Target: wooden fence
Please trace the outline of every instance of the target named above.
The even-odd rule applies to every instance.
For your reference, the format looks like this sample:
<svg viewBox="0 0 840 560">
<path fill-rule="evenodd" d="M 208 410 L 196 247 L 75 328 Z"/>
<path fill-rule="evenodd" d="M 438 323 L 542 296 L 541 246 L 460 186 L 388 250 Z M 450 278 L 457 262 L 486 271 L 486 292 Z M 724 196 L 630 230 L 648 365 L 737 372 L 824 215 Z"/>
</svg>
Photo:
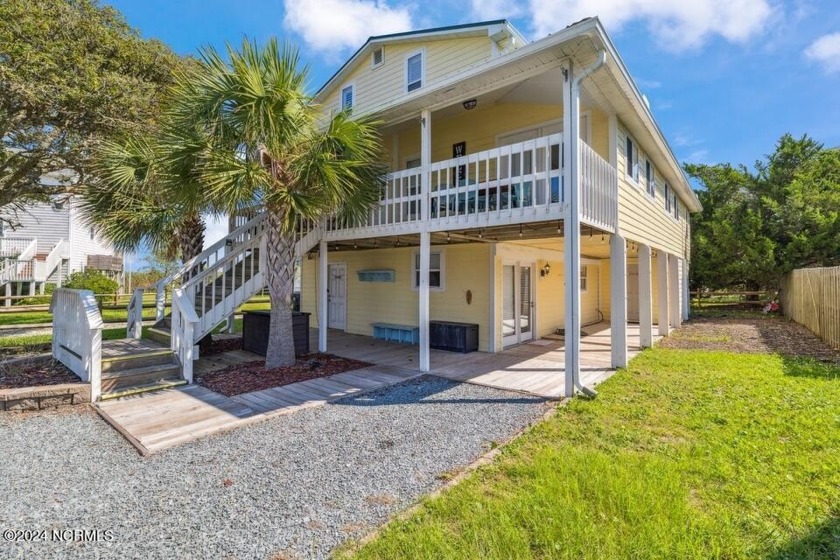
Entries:
<svg viewBox="0 0 840 560">
<path fill-rule="evenodd" d="M 781 302 L 783 313 L 788 317 L 805 326 L 833 347 L 840 350 L 840 266 L 830 268 L 815 268 L 794 270 L 783 277 L 781 284 Z"/>
</svg>

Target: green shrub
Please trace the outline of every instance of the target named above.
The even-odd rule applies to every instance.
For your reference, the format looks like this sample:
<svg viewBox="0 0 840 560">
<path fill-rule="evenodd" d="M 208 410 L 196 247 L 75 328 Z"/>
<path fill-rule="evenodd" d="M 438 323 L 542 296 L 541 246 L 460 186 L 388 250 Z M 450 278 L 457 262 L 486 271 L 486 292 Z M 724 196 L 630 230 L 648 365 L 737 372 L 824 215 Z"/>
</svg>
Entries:
<svg viewBox="0 0 840 560">
<path fill-rule="evenodd" d="M 15 305 L 42 305 L 51 303 L 52 294 L 56 287 L 54 284 L 47 284 L 45 287 L 45 295 L 38 295 L 20 300 Z"/>
<path fill-rule="evenodd" d="M 73 289 L 90 290 L 97 295 L 97 302 L 102 305 L 102 296 L 108 294 L 113 294 L 115 299 L 119 286 L 118 282 L 99 272 L 90 270 L 82 272 L 76 272 L 70 275 L 63 287 Z"/>
</svg>

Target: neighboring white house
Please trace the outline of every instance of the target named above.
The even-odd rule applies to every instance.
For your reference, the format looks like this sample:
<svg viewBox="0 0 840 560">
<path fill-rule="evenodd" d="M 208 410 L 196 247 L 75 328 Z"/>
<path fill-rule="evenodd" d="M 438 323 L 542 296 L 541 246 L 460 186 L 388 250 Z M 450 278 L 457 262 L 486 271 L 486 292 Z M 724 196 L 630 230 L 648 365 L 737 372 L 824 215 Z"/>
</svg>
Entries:
<svg viewBox="0 0 840 560">
<path fill-rule="evenodd" d="M 93 228 L 85 225 L 73 200 L 57 199 L 52 203 L 35 204 L 27 207 L 14 217 L 14 229 L 0 220 L 0 296 L 32 295 L 38 292 L 43 293 L 47 283 L 59 285 L 72 273 L 89 269 L 99 270 L 120 280 L 122 273 L 122 255 L 116 252 L 110 244 L 99 236 Z"/>
</svg>

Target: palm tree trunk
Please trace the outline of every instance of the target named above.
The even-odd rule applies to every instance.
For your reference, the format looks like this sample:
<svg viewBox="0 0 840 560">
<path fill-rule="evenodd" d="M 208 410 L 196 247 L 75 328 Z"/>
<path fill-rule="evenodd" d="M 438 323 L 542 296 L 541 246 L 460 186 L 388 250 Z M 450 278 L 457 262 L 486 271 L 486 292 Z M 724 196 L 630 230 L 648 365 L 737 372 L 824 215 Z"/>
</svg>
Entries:
<svg viewBox="0 0 840 560">
<path fill-rule="evenodd" d="M 294 286 L 294 235 L 285 232 L 284 224 L 287 210 L 268 207 L 267 212 L 267 237 L 266 241 L 267 253 L 266 257 L 267 267 L 266 271 L 270 298 L 270 326 L 265 368 L 287 367 L 295 364 L 295 356 L 292 317 L 292 302 Z"/>
<path fill-rule="evenodd" d="M 188 215 L 180 225 L 177 232 L 179 247 L 183 262 L 187 262 L 202 252 L 203 248 L 205 228 L 204 224 L 198 212 L 194 212 Z"/>
</svg>

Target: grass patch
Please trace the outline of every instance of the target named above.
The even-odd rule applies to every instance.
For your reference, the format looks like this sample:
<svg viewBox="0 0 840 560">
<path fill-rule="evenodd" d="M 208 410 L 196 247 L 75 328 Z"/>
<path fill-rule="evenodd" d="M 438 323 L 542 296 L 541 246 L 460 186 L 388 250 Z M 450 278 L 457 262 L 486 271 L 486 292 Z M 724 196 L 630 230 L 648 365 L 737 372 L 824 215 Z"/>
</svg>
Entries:
<svg viewBox="0 0 840 560">
<path fill-rule="evenodd" d="M 342 558 L 428 558 L 709 559 L 840 559 L 840 381 L 840 368 L 813 360 L 786 358 L 774 355 L 659 349 L 643 351 L 628 367 L 602 386 L 596 400 L 576 399 L 507 447 L 494 463 L 473 473 L 467 480 L 440 497 L 425 500 L 417 513 L 391 524 L 376 539 L 356 551 L 347 548 L 337 554 Z"/>
<path fill-rule="evenodd" d="M 0 337 L 0 350 L 6 350 L 8 353 L 13 350 L 17 353 L 25 353 L 37 351 L 47 351 L 52 342 L 52 335 L 48 333 L 46 334 L 27 335 L 4 337 Z M 103 340 L 113 340 L 126 338 L 126 331 L 125 327 L 118 328 L 102 329 Z"/>
</svg>

